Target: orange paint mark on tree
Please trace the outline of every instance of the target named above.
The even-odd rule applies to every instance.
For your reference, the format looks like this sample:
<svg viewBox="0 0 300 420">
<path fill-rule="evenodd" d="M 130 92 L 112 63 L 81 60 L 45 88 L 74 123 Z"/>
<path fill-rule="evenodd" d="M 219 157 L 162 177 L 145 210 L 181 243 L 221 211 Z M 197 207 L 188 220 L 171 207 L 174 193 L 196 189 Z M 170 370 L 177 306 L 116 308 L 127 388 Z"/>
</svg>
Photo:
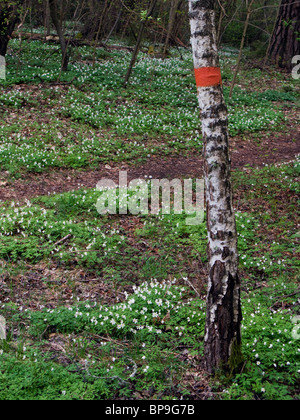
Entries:
<svg viewBox="0 0 300 420">
<path fill-rule="evenodd" d="M 222 83 L 221 69 L 218 67 L 202 67 L 204 68 L 198 68 L 193 70 L 195 71 L 196 83 L 197 87 L 207 87 L 221 85 Z"/>
</svg>

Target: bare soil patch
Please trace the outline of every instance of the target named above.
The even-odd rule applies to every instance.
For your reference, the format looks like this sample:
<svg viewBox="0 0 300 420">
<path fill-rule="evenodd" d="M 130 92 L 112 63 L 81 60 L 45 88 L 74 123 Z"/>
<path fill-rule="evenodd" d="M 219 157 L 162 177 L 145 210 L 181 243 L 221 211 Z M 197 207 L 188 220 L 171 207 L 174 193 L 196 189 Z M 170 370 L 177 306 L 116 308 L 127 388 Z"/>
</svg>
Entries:
<svg viewBox="0 0 300 420">
<path fill-rule="evenodd" d="M 51 170 L 46 173 L 39 174 L 33 173 L 26 173 L 22 179 L 10 181 L 6 172 L 0 172 L 0 201 L 13 201 L 22 202 L 33 197 L 70 191 L 82 188 L 93 188 L 103 178 L 108 178 L 118 182 L 119 178 L 119 171 L 128 171 L 128 181 L 139 178 L 169 179 L 180 178 L 201 178 L 203 173 L 203 160 L 201 155 L 193 155 L 186 157 L 175 156 L 171 157 L 153 157 L 140 166 L 133 166 L 126 164 L 113 165 L 101 164 L 98 169 L 81 171 L 72 169 Z M 280 134 L 258 138 L 251 134 L 246 138 L 236 137 L 231 140 L 232 166 L 233 170 L 249 167 L 261 167 L 265 165 L 294 160 L 300 152 L 300 128 L 296 126 L 290 134 Z"/>
</svg>

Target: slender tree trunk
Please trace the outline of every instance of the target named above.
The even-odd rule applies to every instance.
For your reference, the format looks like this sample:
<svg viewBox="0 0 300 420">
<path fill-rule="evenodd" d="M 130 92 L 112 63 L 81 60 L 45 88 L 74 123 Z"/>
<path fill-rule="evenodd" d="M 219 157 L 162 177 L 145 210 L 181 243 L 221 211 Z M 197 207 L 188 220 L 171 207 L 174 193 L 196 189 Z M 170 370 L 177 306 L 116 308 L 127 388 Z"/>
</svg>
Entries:
<svg viewBox="0 0 300 420">
<path fill-rule="evenodd" d="M 280 66 L 289 69 L 292 67 L 292 58 L 295 56 L 300 54 L 300 2 L 296 2 L 295 0 L 282 0 L 281 3 L 275 29 L 272 36 L 270 51 L 270 58 Z"/>
<path fill-rule="evenodd" d="M 95 42 L 93 56 L 93 66 L 95 66 L 96 60 L 96 53 L 97 45 L 99 40 L 101 29 L 102 31 L 102 26 L 103 20 L 107 10 L 108 4 L 108 0 L 105 0 L 104 8 L 102 13 L 98 24 L 98 28 L 97 30 Z"/>
<path fill-rule="evenodd" d="M 50 13 L 51 17 L 51 18 L 56 29 L 61 47 L 62 53 L 62 68 L 61 66 L 62 71 L 67 71 L 68 69 L 68 65 L 69 59 L 67 42 L 64 36 L 60 18 L 58 13 L 56 0 L 49 0 Z"/>
<path fill-rule="evenodd" d="M 45 0 L 45 32 L 46 36 L 50 36 L 50 15 L 49 0 Z"/>
<path fill-rule="evenodd" d="M 248 9 L 242 37 L 239 54 L 235 71 L 233 79 L 230 90 L 229 96 L 231 99 L 233 91 L 236 82 L 237 76 L 239 72 L 241 60 L 247 32 L 249 24 L 252 11 L 252 6 L 255 0 L 251 0 L 250 4 L 248 6 L 248 0 L 247 1 Z"/>
<path fill-rule="evenodd" d="M 147 22 L 148 18 L 150 17 L 153 12 L 157 2 L 157 0 L 151 0 L 150 3 L 146 17 L 141 23 L 138 35 L 136 44 L 129 67 L 127 73 L 125 77 L 124 84 L 123 86 L 126 87 L 128 83 L 134 66 L 139 52 L 142 39 L 143 35 Z"/>
<path fill-rule="evenodd" d="M 105 0 L 104 7 L 99 20 L 96 36 L 95 41 L 96 39 L 96 43 L 98 43 L 101 31 L 103 31 L 103 22 L 104 18 L 107 13 L 108 6 L 108 0 Z"/>
<path fill-rule="evenodd" d="M 217 43 L 218 47 L 220 46 L 221 38 L 221 32 L 223 20 L 225 16 L 226 16 L 223 8 L 221 8 L 220 13 L 218 24 L 217 35 Z"/>
<path fill-rule="evenodd" d="M 108 35 L 104 43 L 105 44 L 107 44 L 111 37 L 113 33 L 117 27 L 121 19 L 123 11 L 124 6 L 123 3 L 121 3 L 119 12 L 117 18 Z"/>
<path fill-rule="evenodd" d="M 231 164 L 229 155 L 228 112 L 224 99 L 217 46 L 215 22 L 214 0 L 189 0 L 191 35 L 198 97 L 202 115 L 202 128 L 204 140 L 204 171 L 206 190 L 207 212 L 209 271 L 207 303 L 207 316 L 205 336 L 205 361 L 208 372 L 213 373 L 218 369 L 235 370 L 242 360 L 241 345 L 241 323 L 242 317 L 240 299 L 240 283 L 238 272 L 237 233 L 232 198 L 231 175 Z"/>
<path fill-rule="evenodd" d="M 276 16 L 276 19 L 274 23 L 272 32 L 269 38 L 268 46 L 267 47 L 266 54 L 263 61 L 263 68 L 264 70 L 266 66 L 269 59 L 272 42 L 272 37 L 274 33 L 275 29 L 276 28 L 279 15 L 280 11 L 280 6 L 279 4 Z"/>
<path fill-rule="evenodd" d="M 180 0 L 172 0 L 170 12 L 169 17 L 169 21 L 167 34 L 164 47 L 163 54 L 165 56 L 167 55 L 169 47 L 169 45 L 171 37 L 175 22 L 176 18 L 176 14 Z"/>
</svg>

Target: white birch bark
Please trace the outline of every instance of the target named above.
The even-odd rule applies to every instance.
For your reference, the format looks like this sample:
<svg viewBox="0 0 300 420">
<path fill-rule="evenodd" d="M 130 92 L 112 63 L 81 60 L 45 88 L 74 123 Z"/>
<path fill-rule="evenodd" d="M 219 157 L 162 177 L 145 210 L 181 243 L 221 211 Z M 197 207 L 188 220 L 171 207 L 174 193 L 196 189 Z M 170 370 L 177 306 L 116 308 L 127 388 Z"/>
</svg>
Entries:
<svg viewBox="0 0 300 420">
<path fill-rule="evenodd" d="M 232 200 L 231 174 L 228 139 L 228 114 L 221 83 L 210 86 L 205 86 L 205 81 L 197 87 L 198 98 L 201 111 L 202 127 L 204 142 L 204 171 L 206 190 L 208 236 L 209 271 L 207 305 L 207 317 L 205 337 L 205 360 L 207 370 L 212 373 L 219 369 L 234 368 L 241 360 L 241 337 L 240 326 L 242 318 L 240 300 L 240 283 L 238 275 L 237 233 Z M 214 0 L 189 0 L 189 11 L 191 31 L 191 39 L 195 69 L 219 68 L 219 58 L 216 38 Z"/>
</svg>

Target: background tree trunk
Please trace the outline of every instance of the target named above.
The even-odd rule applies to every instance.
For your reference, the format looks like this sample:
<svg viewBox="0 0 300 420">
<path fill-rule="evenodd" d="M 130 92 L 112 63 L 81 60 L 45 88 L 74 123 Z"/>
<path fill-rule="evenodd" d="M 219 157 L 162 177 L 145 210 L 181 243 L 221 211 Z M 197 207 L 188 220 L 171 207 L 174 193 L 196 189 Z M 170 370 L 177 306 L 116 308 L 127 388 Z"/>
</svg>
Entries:
<svg viewBox="0 0 300 420">
<path fill-rule="evenodd" d="M 232 98 L 232 96 L 234 88 L 239 71 L 242 58 L 244 45 L 249 24 L 252 11 L 252 6 L 255 0 L 251 0 L 249 5 L 248 0 L 246 0 L 248 11 L 247 9 L 247 14 L 243 32 L 237 63 L 232 82 L 230 89 L 229 98 Z"/>
<path fill-rule="evenodd" d="M 113 33 L 119 24 L 120 21 L 123 13 L 124 4 L 122 3 L 121 2 L 119 12 L 118 14 L 115 22 L 111 28 L 111 29 L 104 43 L 108 43 Z"/>
<path fill-rule="evenodd" d="M 157 0 L 151 0 L 149 6 L 145 19 L 141 22 L 139 32 L 137 39 L 135 48 L 133 52 L 132 58 L 125 78 L 123 86 L 126 87 L 128 83 L 134 66 L 140 49 L 140 47 L 142 40 L 143 35 L 147 22 L 148 18 L 150 17 L 153 12 L 157 2 Z"/>
<path fill-rule="evenodd" d="M 276 25 L 272 37 L 270 49 L 270 58 L 277 64 L 282 67 L 289 69 L 292 67 L 292 57 L 300 54 L 300 3 L 293 0 L 282 0 Z"/>
<path fill-rule="evenodd" d="M 10 5 L 4 6 L 0 5 L 0 54 L 4 58 L 7 52 L 8 44 L 11 38 L 16 25 L 19 21 L 18 4 Z"/>
<path fill-rule="evenodd" d="M 163 55 L 166 56 L 168 52 L 169 46 L 170 41 L 176 18 L 176 14 L 180 0 L 172 0 L 171 5 L 169 17 L 168 30 L 164 46 Z"/>
<path fill-rule="evenodd" d="M 228 113 L 223 93 L 217 46 L 215 22 L 214 0 L 189 0 L 191 35 L 198 97 L 202 115 L 202 128 L 204 140 L 204 173 L 206 188 L 207 222 L 209 242 L 208 246 L 209 266 L 209 272 L 207 302 L 207 316 L 205 336 L 205 361 L 208 372 L 213 373 L 218 369 L 233 370 L 239 365 L 242 359 L 241 348 L 241 323 L 242 317 L 240 299 L 240 281 L 238 275 L 237 233 L 232 198 L 231 175 L 231 166 L 229 154 L 228 127 Z"/>
<path fill-rule="evenodd" d="M 45 0 L 44 11 L 45 9 L 45 32 L 46 36 L 50 36 L 50 15 L 49 0 Z"/>
<path fill-rule="evenodd" d="M 50 13 L 51 17 L 51 18 L 56 29 L 61 47 L 62 53 L 62 68 L 61 66 L 62 71 L 67 71 L 68 67 L 69 57 L 67 49 L 67 42 L 64 35 L 58 11 L 57 4 L 56 0 L 49 0 Z"/>
</svg>

